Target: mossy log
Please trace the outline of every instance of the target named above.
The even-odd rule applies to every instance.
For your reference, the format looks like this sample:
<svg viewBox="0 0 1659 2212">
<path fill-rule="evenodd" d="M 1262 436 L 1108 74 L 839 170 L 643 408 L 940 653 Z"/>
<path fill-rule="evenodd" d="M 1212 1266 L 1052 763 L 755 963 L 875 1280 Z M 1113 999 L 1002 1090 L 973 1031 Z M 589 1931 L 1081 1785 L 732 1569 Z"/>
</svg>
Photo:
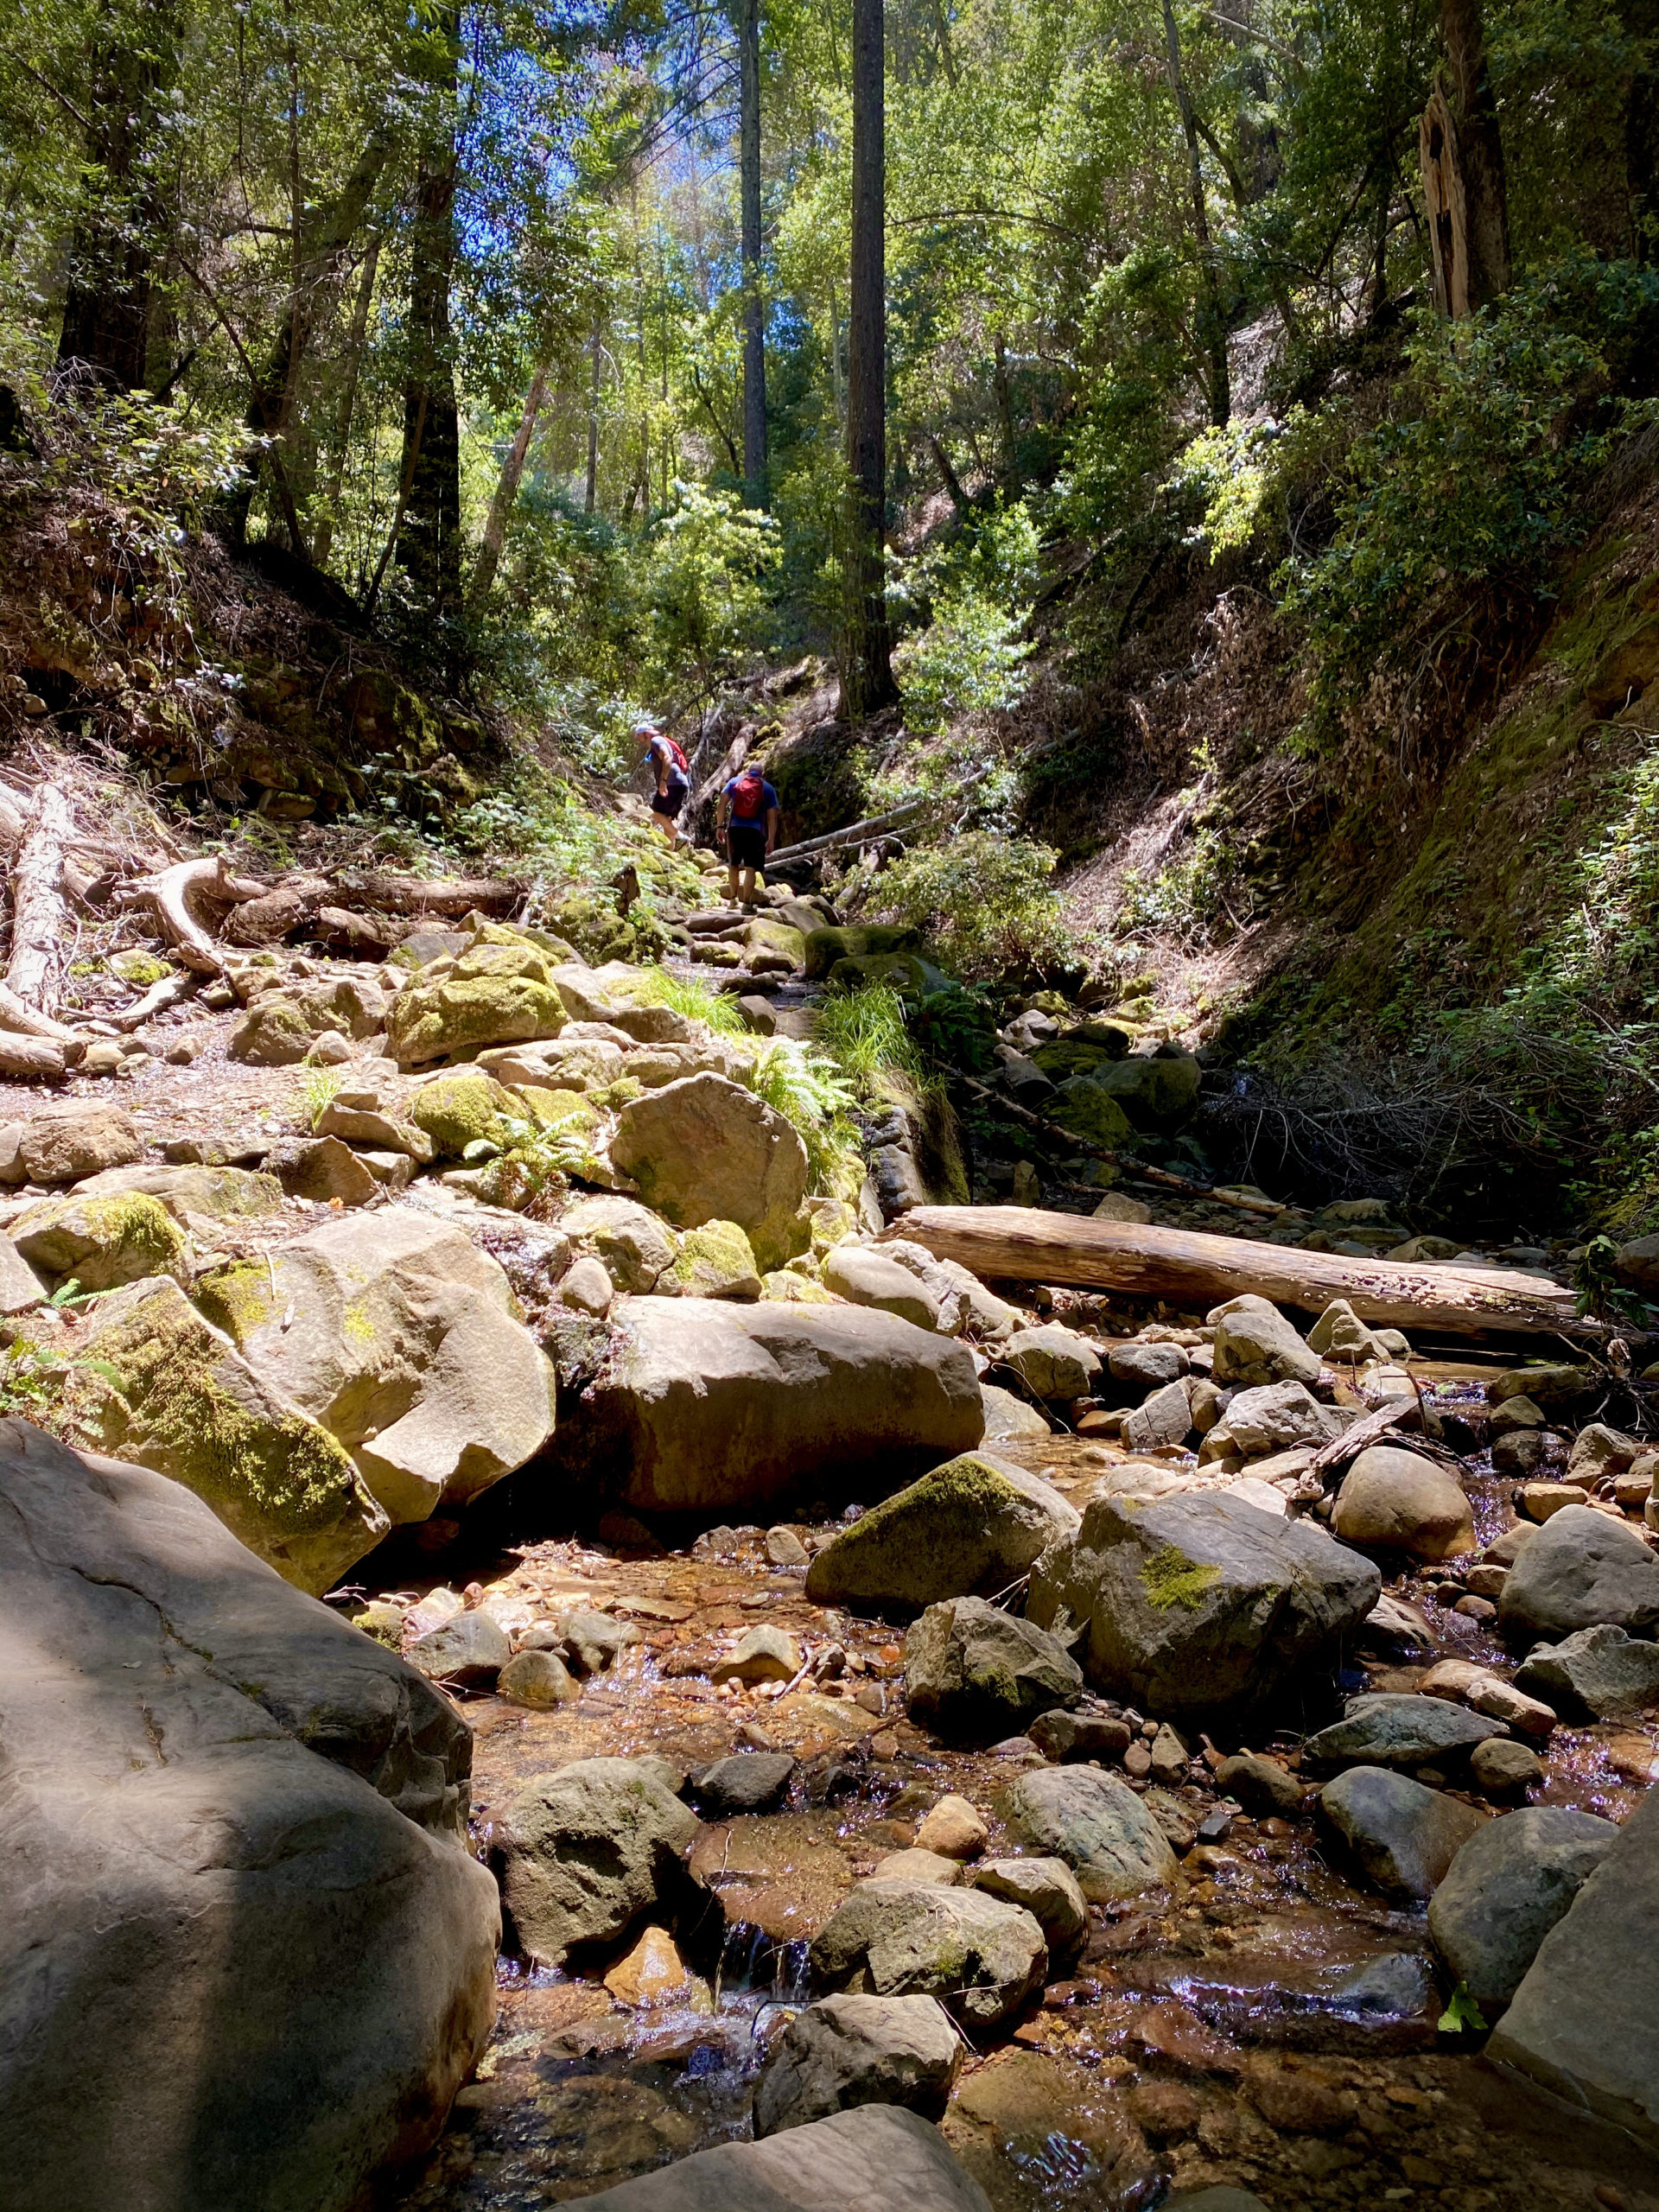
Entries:
<svg viewBox="0 0 1659 2212">
<path fill-rule="evenodd" d="M 1375 1325 L 1463 1334 L 1599 1332 L 1579 1318 L 1573 1293 L 1545 1277 L 1506 1270 L 1416 1264 L 1322 1253 L 1246 1239 L 1006 1206 L 918 1208 L 902 1216 L 885 1234 L 918 1242 L 937 1257 L 959 1262 L 982 1277 L 1098 1287 L 1203 1312 L 1247 1292 L 1316 1314 L 1337 1298 L 1346 1299 L 1362 1319 Z"/>
</svg>

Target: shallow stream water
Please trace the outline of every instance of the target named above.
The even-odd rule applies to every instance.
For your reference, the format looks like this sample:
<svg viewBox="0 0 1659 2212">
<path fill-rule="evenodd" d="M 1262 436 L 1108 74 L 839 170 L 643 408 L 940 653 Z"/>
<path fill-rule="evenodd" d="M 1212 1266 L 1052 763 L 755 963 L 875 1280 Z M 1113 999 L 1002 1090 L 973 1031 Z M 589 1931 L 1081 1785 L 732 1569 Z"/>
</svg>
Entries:
<svg viewBox="0 0 1659 2212">
<path fill-rule="evenodd" d="M 758 1529 L 720 1552 L 706 1540 L 690 1554 L 620 1557 L 572 1541 L 529 1543 L 467 1567 L 509 1624 L 588 1605 L 632 1622 L 642 1637 L 611 1672 L 589 1678 L 578 1704 L 532 1713 L 492 1698 L 476 1699 L 475 1845 L 487 1859 L 494 1825 L 524 1784 L 578 1756 L 654 1751 L 693 1769 L 757 1738 L 801 1758 L 788 1806 L 776 1814 L 709 1824 L 692 1858 L 710 1904 L 681 1940 L 696 1987 L 662 2007 L 628 2008 L 602 1986 L 609 1959 L 582 1973 L 528 1970 L 507 1951 L 499 1970 L 500 2014 L 489 2053 L 434 2153 L 404 2176 L 392 2200 L 409 2212 L 502 2212 L 584 2196 L 747 2130 L 752 2083 L 772 2037 L 807 1996 L 805 1945 L 853 1882 L 909 1840 L 922 1811 L 946 1789 L 968 1796 L 988 1821 L 992 1852 L 1020 1847 L 1002 1826 L 1001 1798 L 1019 1759 L 940 1746 L 904 1717 L 900 1630 L 807 1604 L 801 1571 L 769 1567 Z M 1314 1821 L 1238 1818 L 1185 1853 L 1179 1891 L 1092 1912 L 1085 1951 L 994 2047 L 967 2052 L 944 2130 L 1001 2212 L 1150 2212 L 1172 2190 L 1226 2182 L 1254 2190 L 1271 2206 L 1446 2206 L 1452 2212 L 1555 2212 L 1556 2207 L 1659 2212 L 1655 2194 L 1577 2169 L 1495 2088 L 1472 2041 L 1437 2031 L 1445 1998 L 1421 1914 L 1395 1910 L 1349 1878 Z M 1572 1805 L 1622 1820 L 1653 1777 L 1656 1729 L 1652 1722 L 1556 1731 L 1533 1801 Z M 718 1689 L 696 1670 L 727 1642 L 760 1621 L 789 1630 L 808 1651 L 833 1641 L 849 1655 L 841 1679 L 787 1694 Z M 1430 1620 L 1435 1649 L 1407 1662 L 1363 1655 L 1349 1688 L 1414 1688 L 1434 1656 L 1468 1656 L 1510 1675 L 1514 1663 L 1484 1627 L 1437 1601 L 1431 1578 L 1389 1584 Z M 1116 1449 L 1060 1437 L 1026 1444 L 1017 1454 L 1078 1500 Z M 1217 1807 L 1201 1761 L 1179 1789 L 1144 1788 L 1167 1828 L 1195 1830 Z M 1510 1519 L 1508 1483 L 1472 1460 L 1465 1478 L 1484 1540 Z M 1295 1756 L 1291 1735 L 1250 1745 Z M 1427 1374 L 1452 1402 L 1458 1376 Z"/>
</svg>

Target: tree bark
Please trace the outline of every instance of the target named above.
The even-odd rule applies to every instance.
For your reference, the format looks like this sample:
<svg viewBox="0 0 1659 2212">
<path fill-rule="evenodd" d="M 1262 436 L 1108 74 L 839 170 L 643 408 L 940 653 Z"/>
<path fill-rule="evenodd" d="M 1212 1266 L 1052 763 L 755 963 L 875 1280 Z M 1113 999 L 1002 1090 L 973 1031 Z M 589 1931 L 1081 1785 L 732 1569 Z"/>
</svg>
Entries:
<svg viewBox="0 0 1659 2212">
<path fill-rule="evenodd" d="M 83 363 L 110 387 L 131 390 L 145 385 L 155 249 L 165 220 L 158 171 L 156 137 L 160 110 L 176 73 L 178 22 L 169 1 L 146 10 L 142 22 L 118 18 L 112 33 L 101 40 L 92 61 L 85 159 L 98 175 L 88 183 L 86 203 L 74 226 L 69 260 L 70 274 L 58 349 L 58 364 Z"/>
<path fill-rule="evenodd" d="M 1347 1299 L 1361 1319 L 1380 1325 L 1439 1330 L 1451 1333 L 1600 1333 L 1579 1319 L 1573 1294 L 1546 1278 L 1496 1270 L 1418 1266 L 1383 1260 L 1361 1260 L 1232 1237 L 1003 1206 L 919 1208 L 903 1216 L 884 1234 L 918 1242 L 938 1258 L 955 1259 L 982 1277 L 1097 1287 L 1203 1311 L 1247 1292 L 1317 1314 L 1335 1298 Z"/>
<path fill-rule="evenodd" d="M 1208 360 L 1208 402 L 1212 424 L 1224 427 L 1230 417 L 1230 395 L 1225 318 L 1222 304 L 1219 262 L 1210 226 L 1203 175 L 1198 118 L 1182 71 L 1179 33 L 1172 0 L 1163 0 L 1168 79 L 1179 112 L 1188 152 L 1190 191 L 1194 231 L 1199 254 L 1204 295 L 1199 335 Z"/>
<path fill-rule="evenodd" d="M 1448 302 L 1461 296 L 1466 302 L 1461 312 L 1472 312 L 1497 299 L 1509 289 L 1511 276 L 1505 170 L 1502 141 L 1484 35 L 1480 0 L 1441 0 L 1441 22 L 1452 83 L 1446 106 L 1452 124 L 1446 149 L 1462 201 L 1465 255 L 1460 286 L 1449 281 L 1444 288 Z M 1435 105 L 1433 98 L 1424 120 L 1426 140 Z M 1456 315 L 1460 310 L 1452 304 L 1445 311 Z"/>
<path fill-rule="evenodd" d="M 886 486 L 885 391 L 885 55 L 883 0 L 853 0 L 852 227 L 847 416 L 848 502 L 841 678 L 842 715 L 862 720 L 897 700 L 898 693 L 891 666 L 891 636 L 886 603 L 883 550 Z"/>
<path fill-rule="evenodd" d="M 545 394 L 549 367 L 544 364 L 536 368 L 512 443 L 504 461 L 486 520 L 467 598 L 467 612 L 476 617 L 487 600 L 503 549 L 506 524 L 515 501 L 535 427 Z"/>
<path fill-rule="evenodd" d="M 67 911 L 63 887 L 64 846 L 74 829 L 67 799 L 60 785 L 45 781 L 38 787 L 12 874 L 13 920 L 7 988 L 24 1005 L 48 1017 L 55 1012 L 60 982 L 60 963 Z"/>
<path fill-rule="evenodd" d="M 600 330 L 596 325 L 590 341 L 590 386 L 587 438 L 587 464 L 584 495 L 584 512 L 591 516 L 596 512 L 599 453 L 599 405 L 601 389 L 601 349 Z"/>
<path fill-rule="evenodd" d="M 454 119 L 446 112 L 458 86 L 460 8 L 453 0 L 441 16 L 448 63 L 436 90 L 446 105 L 443 125 L 429 131 L 419 157 L 411 251 L 409 343 L 401 481 L 406 487 L 394 555 L 422 611 L 442 619 L 459 612 L 461 601 L 459 432 L 449 301 L 454 253 L 454 200 L 458 155 Z"/>
<path fill-rule="evenodd" d="M 330 447 L 330 473 L 313 543 L 313 559 L 319 568 L 325 567 L 329 556 L 346 468 L 358 385 L 366 340 L 367 325 L 383 239 L 378 235 L 371 242 L 364 260 L 342 365 L 342 376 Z"/>
<path fill-rule="evenodd" d="M 760 26 L 760 0 L 739 0 L 741 229 L 744 308 L 744 356 L 743 467 L 747 497 L 752 507 L 762 508 L 767 504 L 767 433 L 766 386 L 765 308 L 762 289 L 761 107 Z"/>
</svg>

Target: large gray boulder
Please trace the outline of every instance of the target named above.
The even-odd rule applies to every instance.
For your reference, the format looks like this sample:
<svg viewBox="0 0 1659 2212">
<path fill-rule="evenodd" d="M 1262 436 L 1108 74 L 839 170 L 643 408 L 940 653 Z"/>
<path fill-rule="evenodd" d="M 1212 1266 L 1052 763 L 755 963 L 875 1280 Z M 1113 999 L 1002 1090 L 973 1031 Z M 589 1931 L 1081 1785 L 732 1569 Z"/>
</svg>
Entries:
<svg viewBox="0 0 1659 2212">
<path fill-rule="evenodd" d="M 683 1878 L 683 1859 L 701 1831 L 697 1817 L 668 1787 L 661 1767 L 652 1760 L 605 1757 L 576 1761 L 525 1788 L 512 1803 L 499 1833 L 505 1901 L 524 1954 L 538 1965 L 560 1965 L 574 1948 L 615 1941 L 662 1899 L 673 1900 Z"/>
<path fill-rule="evenodd" d="M 1118 1777 L 1086 1766 L 1039 1770 L 1020 1777 L 1008 1793 L 1008 1817 L 1019 1833 L 1075 1870 L 1084 1897 L 1093 1902 L 1110 1902 L 1174 1882 L 1179 1865 L 1165 1834 L 1141 1798 Z"/>
<path fill-rule="evenodd" d="M 1649 2159 L 1659 2153 L 1659 2011 L 1653 2000 L 1653 1961 L 1659 1953 L 1659 1792 L 1650 1792 L 1637 1808 L 1564 1915 L 1549 1931 L 1487 2047 L 1488 2058 L 1550 2094 L 1576 2115 L 1588 2113 L 1620 2133 L 1618 2141 L 1627 2151 L 1632 2136 Z"/>
<path fill-rule="evenodd" d="M 1048 1546 L 1076 1532 L 1080 1516 L 1050 1484 L 982 1450 L 955 1458 L 895 1496 L 874 1507 L 816 1554 L 808 1571 L 805 1594 L 817 1605 L 846 1604 L 873 1611 L 913 1611 L 938 1601 L 967 1594 L 994 1595 L 1018 1580 Z"/>
<path fill-rule="evenodd" d="M 1433 1560 L 1465 1554 L 1478 1549 L 1471 1504 L 1459 1483 L 1438 1464 L 1421 1454 L 1398 1446 L 1374 1446 L 1357 1454 L 1338 1493 L 1331 1522 L 1335 1534 L 1344 1541 L 1370 1548 L 1402 1551 L 1416 1560 Z"/>
<path fill-rule="evenodd" d="M 649 1298 L 625 1301 L 613 1310 L 610 1351 L 595 1381 L 562 1409 L 557 1457 L 561 1468 L 639 1510 L 722 1512 L 759 1506 L 790 1491 L 855 1484 L 861 1494 L 905 1483 L 979 1443 L 984 1417 L 972 1357 L 963 1346 L 883 1312 L 847 1307 Z"/>
<path fill-rule="evenodd" d="M 1039 1924 L 1027 1910 L 976 1891 L 923 1882 L 874 1878 L 855 1886 L 811 1941 L 812 1971 L 824 1982 L 881 1996 L 925 1995 L 935 1997 L 972 2031 L 995 2027 L 1019 2009 L 1046 1976 L 1048 1955 Z"/>
<path fill-rule="evenodd" d="M 1033 1623 L 1000 1610 L 982 1598 L 968 1597 L 933 1604 L 909 1629 L 905 1643 L 906 1700 L 912 1717 L 950 1735 L 1004 1737 L 1021 1732 L 1040 1713 L 1077 1702 L 1084 1684 L 1081 1670 L 1061 1643 Z"/>
<path fill-rule="evenodd" d="M 1095 1496 L 1086 1507 L 1079 1533 L 1046 1553 L 1033 1568 L 1027 1610 L 1032 1618 L 1066 1637 L 1086 1627 L 1085 1669 L 1094 1683 L 1163 1717 L 1244 1712 L 1269 1704 L 1288 1687 L 1332 1664 L 1377 1600 L 1382 1581 L 1378 1567 L 1306 1522 L 1288 1522 L 1226 1493 L 1172 1495 L 1146 1504 L 1131 1497 Z"/>
<path fill-rule="evenodd" d="M 1557 1510 L 1519 1552 L 1506 1577 L 1498 1600 L 1499 1629 L 1513 1643 L 1554 1642 L 1586 1628 L 1610 1623 L 1640 1637 L 1659 1626 L 1659 1560 L 1632 1529 L 1587 1506 L 1568 1506 Z"/>
<path fill-rule="evenodd" d="M 1595 1815 L 1560 1806 L 1538 1806 L 1522 1808 L 1490 1821 L 1462 1847 L 1429 1904 L 1429 1933 L 1453 1978 L 1465 1986 L 1483 2012 L 1491 2018 L 1509 2005 L 1545 1938 L 1618 1837 L 1618 1827 Z"/>
<path fill-rule="evenodd" d="M 579 2212 L 991 2212 L 988 2198 L 959 2164 L 935 2126 L 912 2113 L 888 2105 L 866 2105 L 758 2143 L 724 2143 L 592 2196 L 573 2201 Z"/>
<path fill-rule="evenodd" d="M 794 2018 L 768 2057 L 754 2088 L 753 2120 L 757 2139 L 809 2124 L 840 2111 L 872 2104 L 902 2107 L 936 2120 L 942 2116 L 957 2072 L 963 2048 L 960 2034 L 936 1999 L 927 1996 L 884 1997 L 842 1993 L 811 2005 Z"/>
<path fill-rule="evenodd" d="M 1226 1430 L 1245 1457 L 1259 1457 L 1300 1446 L 1323 1446 L 1341 1433 L 1344 1420 L 1336 1408 L 1321 1404 L 1302 1382 L 1292 1380 L 1236 1389 L 1228 1402 L 1224 1415 Z"/>
<path fill-rule="evenodd" d="M 392 1208 L 335 1221 L 257 1260 L 238 1263 L 197 1285 L 197 1303 L 232 1339 L 251 1369 L 346 1446 L 368 1488 L 396 1523 L 426 1519 L 441 1503 L 461 1505 L 537 1454 L 554 1430 L 554 1371 L 523 1322 L 505 1272 L 459 1229 L 409 1208 Z"/>
<path fill-rule="evenodd" d="M 1426 1903 L 1445 1876 L 1459 1850 L 1480 1827 L 1484 1817 L 1470 1806 L 1385 1768 L 1355 1765 L 1329 1782 L 1319 1793 L 1319 1810 L 1348 1848 L 1363 1872 L 1388 1897 L 1418 1904 Z"/>
<path fill-rule="evenodd" d="M 1477 1745 L 1507 1733 L 1502 1723 L 1440 1698 L 1409 1694 L 1370 1694 L 1347 1701 L 1344 1719 L 1313 1734 L 1303 1745 L 1304 1761 L 1319 1769 L 1338 1769 L 1361 1764 L 1402 1769 L 1432 1765 L 1451 1768 L 1465 1764 Z"/>
<path fill-rule="evenodd" d="M 645 1203 L 683 1229 L 716 1220 L 735 1222 L 747 1232 L 762 1268 L 777 1268 L 808 1241 L 799 1214 L 808 1185 L 808 1160 L 802 1139 L 785 1118 L 753 1093 L 715 1074 L 703 1073 L 668 1084 L 622 1108 L 609 1151 L 613 1165 L 637 1182 Z"/>
<path fill-rule="evenodd" d="M 6 1749 L 0 1868 L 0 2167 L 14 2212 L 72 2212 L 118 2206 L 189 2212 L 343 2212 L 362 2201 L 378 2171 L 425 2148 L 483 2050 L 494 2012 L 495 1885 L 467 1847 L 471 1733 L 447 1700 L 409 1667 L 257 1560 L 190 1491 L 152 1471 L 75 1454 L 23 1422 L 0 1425 L 0 1728 Z"/>
<path fill-rule="evenodd" d="M 1659 1703 L 1659 1642 L 1630 1637 L 1623 1628 L 1608 1624 L 1579 1630 L 1554 1646 L 1539 1646 L 1516 1672 L 1516 1688 L 1539 1699 L 1564 1718 L 1607 1719 L 1631 1717 Z"/>
</svg>

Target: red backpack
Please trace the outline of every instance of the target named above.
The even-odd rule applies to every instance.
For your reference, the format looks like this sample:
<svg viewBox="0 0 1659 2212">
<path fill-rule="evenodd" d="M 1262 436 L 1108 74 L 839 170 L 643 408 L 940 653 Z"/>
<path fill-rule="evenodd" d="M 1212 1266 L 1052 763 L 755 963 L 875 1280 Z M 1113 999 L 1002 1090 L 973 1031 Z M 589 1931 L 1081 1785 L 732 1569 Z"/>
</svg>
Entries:
<svg viewBox="0 0 1659 2212">
<path fill-rule="evenodd" d="M 689 763 L 686 754 L 678 741 L 664 734 L 659 734 L 663 743 L 668 747 L 676 767 L 682 772 L 689 775 Z"/>
<path fill-rule="evenodd" d="M 753 822 L 760 819 L 763 811 L 765 781 L 759 771 L 747 771 L 735 780 L 732 796 L 732 815 L 734 819 Z"/>
</svg>

